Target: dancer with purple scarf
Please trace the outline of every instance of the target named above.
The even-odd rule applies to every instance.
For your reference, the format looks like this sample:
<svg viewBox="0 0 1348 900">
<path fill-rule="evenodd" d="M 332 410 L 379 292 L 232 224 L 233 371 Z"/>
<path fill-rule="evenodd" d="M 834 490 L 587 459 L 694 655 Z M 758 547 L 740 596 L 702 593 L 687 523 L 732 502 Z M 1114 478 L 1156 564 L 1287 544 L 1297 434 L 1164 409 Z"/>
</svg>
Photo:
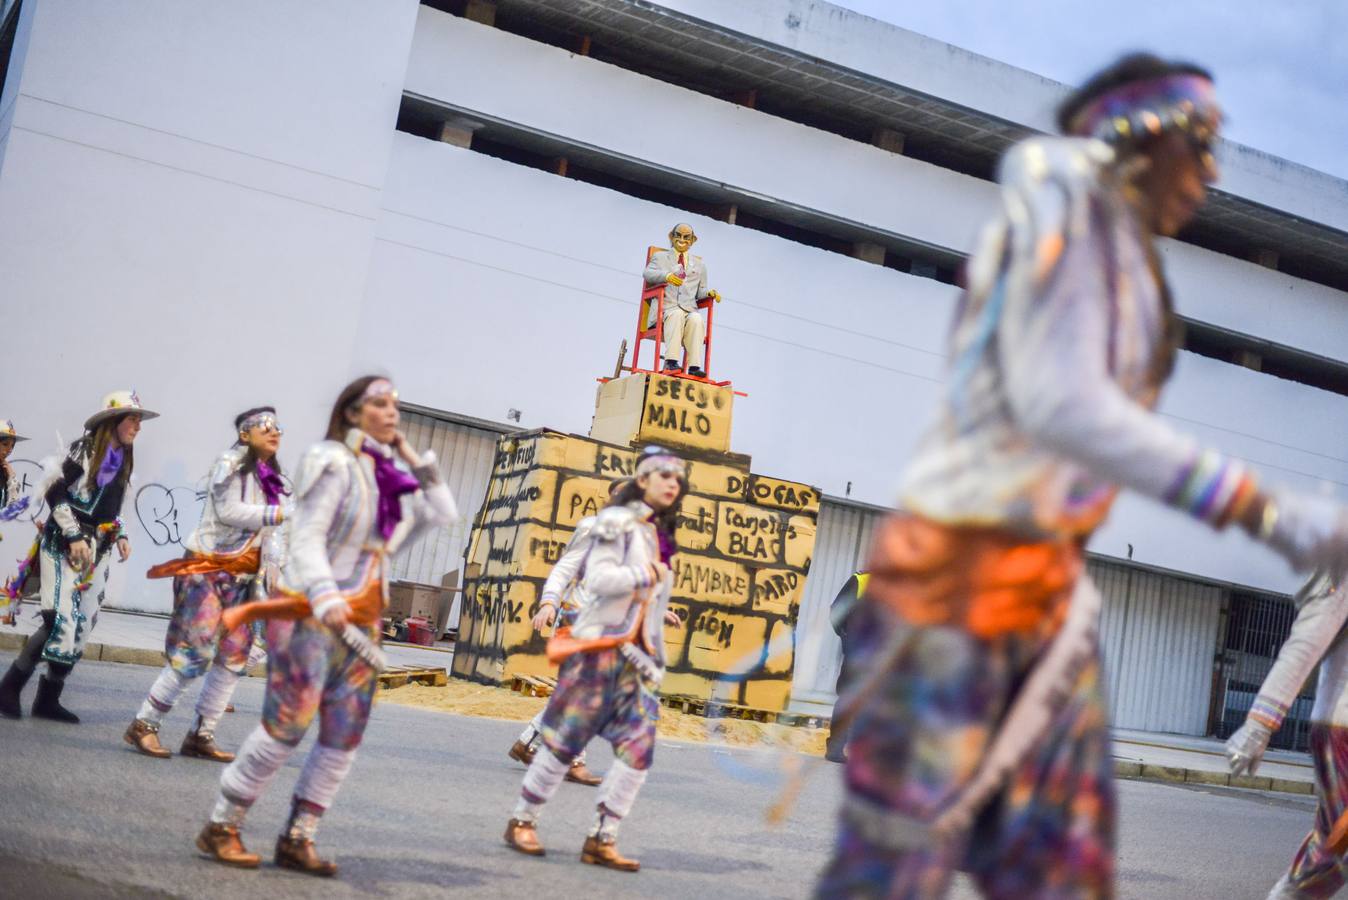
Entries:
<svg viewBox="0 0 1348 900">
<path fill-rule="evenodd" d="M 122 563 L 129 557 L 131 548 L 119 517 L 134 465 L 132 446 L 142 421 L 159 415 L 143 408 L 135 391 L 117 391 L 105 396 L 100 410 L 86 420 L 82 437 L 72 443 L 58 471 L 44 479 L 42 493 L 50 511 L 36 553 L 40 573 L 41 625 L 29 639 L 0 682 L 0 716 L 20 718 L 20 694 L 41 659 L 47 661 L 47 674 L 41 678 L 32 711 L 33 716 L 77 724 L 79 717 L 59 703 L 67 676 L 81 657 L 104 600 L 114 546 Z"/>
<path fill-rule="evenodd" d="M 282 433 L 273 406 L 253 408 L 235 417 L 236 443 L 219 457 L 210 473 L 202 519 L 186 543 L 185 556 L 150 569 L 148 578 L 173 578 L 174 605 L 164 644 L 167 661 L 123 738 L 143 755 L 167 759 L 172 753 L 159 742 L 158 733 L 163 720 L 193 679 L 206 675 L 196 703 L 196 722 L 180 746 L 181 755 L 221 762 L 232 762 L 234 755 L 217 747 L 213 734 L 247 665 L 253 634 L 247 623 L 221 633 L 222 611 L 247 600 L 254 591 L 263 589 L 266 571 L 275 569 L 280 560 L 270 559 L 280 541 L 274 533 L 285 518 L 287 494 L 275 457 Z"/>
<path fill-rule="evenodd" d="M 320 820 L 349 772 L 366 726 L 376 685 L 379 625 L 385 604 L 389 558 L 427 528 L 448 525 L 458 517 L 454 499 L 441 479 L 434 452 L 417 455 L 399 429 L 400 415 L 396 390 L 387 378 L 366 376 L 345 387 L 332 409 L 326 439 L 305 452 L 295 476 L 295 512 L 289 523 L 288 558 L 277 590 L 284 599 L 240 605 L 225 615 L 225 623 L 260 616 L 268 619 L 268 685 L 262 720 L 221 776 L 220 792 L 208 822 L 197 837 L 197 847 L 217 861 L 237 867 L 257 868 L 261 858 L 245 849 L 239 832 L 246 814 L 296 748 L 317 715 L 320 731 L 294 789 L 290 817 L 275 846 L 276 865 L 319 876 L 334 876 L 337 864 L 319 857 L 313 842 Z"/>
</svg>

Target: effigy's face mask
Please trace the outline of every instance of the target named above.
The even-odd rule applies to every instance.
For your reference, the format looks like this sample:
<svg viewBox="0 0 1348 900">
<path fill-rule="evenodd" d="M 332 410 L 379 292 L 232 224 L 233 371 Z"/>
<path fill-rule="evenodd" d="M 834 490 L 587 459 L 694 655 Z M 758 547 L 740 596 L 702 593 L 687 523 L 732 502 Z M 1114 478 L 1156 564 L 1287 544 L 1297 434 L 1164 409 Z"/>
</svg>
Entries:
<svg viewBox="0 0 1348 900">
<path fill-rule="evenodd" d="M 691 229 L 685 226 L 679 226 L 671 232 L 670 237 L 671 243 L 675 251 L 681 253 L 687 252 L 697 240 L 696 236 Z"/>
</svg>

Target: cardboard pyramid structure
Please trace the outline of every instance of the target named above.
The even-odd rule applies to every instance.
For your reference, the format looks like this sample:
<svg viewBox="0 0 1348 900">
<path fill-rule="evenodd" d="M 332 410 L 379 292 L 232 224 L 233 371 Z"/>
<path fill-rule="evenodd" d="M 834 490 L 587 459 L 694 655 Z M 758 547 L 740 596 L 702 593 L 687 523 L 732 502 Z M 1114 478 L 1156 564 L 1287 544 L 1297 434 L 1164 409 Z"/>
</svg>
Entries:
<svg viewBox="0 0 1348 900">
<path fill-rule="evenodd" d="M 611 479 L 632 474 L 638 449 L 652 443 L 674 449 L 688 461 L 690 486 L 678 527 L 671 608 L 679 615 L 683 627 L 665 629 L 668 668 L 660 692 L 777 711 L 789 701 L 794 659 L 793 632 L 813 552 L 821 493 L 815 487 L 752 473 L 750 456 L 729 452 L 734 390 L 700 381 L 645 372 L 607 381 L 599 388 L 593 424 L 588 438 L 541 428 L 500 438 L 487 495 L 475 521 L 466 556 L 462 613 L 451 673 L 458 677 L 496 685 L 517 674 L 556 675 L 544 654 L 546 640 L 530 627 L 545 580 L 580 520 L 603 507 Z M 781 650 L 767 658 L 769 645 Z"/>
</svg>

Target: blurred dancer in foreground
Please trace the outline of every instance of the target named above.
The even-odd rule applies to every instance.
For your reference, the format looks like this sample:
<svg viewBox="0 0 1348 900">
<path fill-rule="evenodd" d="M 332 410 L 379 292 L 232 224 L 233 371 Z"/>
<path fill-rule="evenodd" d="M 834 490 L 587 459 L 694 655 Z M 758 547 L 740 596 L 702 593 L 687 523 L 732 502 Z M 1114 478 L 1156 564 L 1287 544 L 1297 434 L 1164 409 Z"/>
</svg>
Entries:
<svg viewBox="0 0 1348 900">
<path fill-rule="evenodd" d="M 1102 71 L 1063 102 L 1058 121 L 1066 137 L 1034 137 L 1009 150 L 1000 167 L 1001 211 L 983 232 L 969 264 L 969 285 L 953 324 L 949 380 L 938 418 L 907 470 L 898 511 L 877 531 L 866 597 L 849 623 L 858 676 L 845 705 L 855 716 L 847 752 L 845 797 L 833 856 L 816 889 L 822 897 L 929 897 L 944 894 L 953 870 L 968 871 L 984 894 L 995 897 L 1109 897 L 1114 889 L 1115 804 L 1109 738 L 1097 646 L 1100 597 L 1083 570 L 1082 547 L 1124 487 L 1220 528 L 1238 527 L 1303 569 L 1348 563 L 1348 515 L 1333 501 L 1265 489 L 1239 462 L 1203 448 L 1151 412 L 1175 361 L 1179 328 L 1154 242 L 1189 223 L 1218 173 L 1211 153 L 1221 118 L 1210 76 L 1200 68 L 1136 54 Z"/>
</svg>

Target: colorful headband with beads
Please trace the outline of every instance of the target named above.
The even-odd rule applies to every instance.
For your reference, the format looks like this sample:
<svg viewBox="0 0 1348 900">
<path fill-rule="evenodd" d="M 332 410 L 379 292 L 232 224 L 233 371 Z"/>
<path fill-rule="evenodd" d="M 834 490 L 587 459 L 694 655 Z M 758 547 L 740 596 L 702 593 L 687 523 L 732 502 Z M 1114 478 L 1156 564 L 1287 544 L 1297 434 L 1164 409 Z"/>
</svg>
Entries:
<svg viewBox="0 0 1348 900">
<path fill-rule="evenodd" d="M 271 411 L 262 411 L 248 417 L 239 424 L 238 429 L 240 433 L 247 432 L 255 428 L 262 427 L 273 430 L 278 434 L 283 433 L 276 418 L 275 413 Z"/>
<path fill-rule="evenodd" d="M 358 406 L 378 397 L 391 396 L 395 403 L 398 398 L 398 392 L 390 380 L 382 378 L 376 378 L 367 387 L 357 400 Z"/>
<path fill-rule="evenodd" d="M 675 475 L 686 479 L 686 463 L 680 458 L 672 454 L 656 452 L 644 456 L 638 464 L 635 474 L 637 478 L 656 472 Z"/>
<path fill-rule="evenodd" d="M 1094 137 L 1111 144 L 1130 143 L 1171 130 L 1188 132 L 1205 138 L 1215 131 L 1222 118 L 1213 83 L 1209 78 L 1192 73 L 1176 73 L 1127 83 L 1104 93 L 1087 105 L 1073 117 L 1070 129 L 1072 135 Z"/>
</svg>

